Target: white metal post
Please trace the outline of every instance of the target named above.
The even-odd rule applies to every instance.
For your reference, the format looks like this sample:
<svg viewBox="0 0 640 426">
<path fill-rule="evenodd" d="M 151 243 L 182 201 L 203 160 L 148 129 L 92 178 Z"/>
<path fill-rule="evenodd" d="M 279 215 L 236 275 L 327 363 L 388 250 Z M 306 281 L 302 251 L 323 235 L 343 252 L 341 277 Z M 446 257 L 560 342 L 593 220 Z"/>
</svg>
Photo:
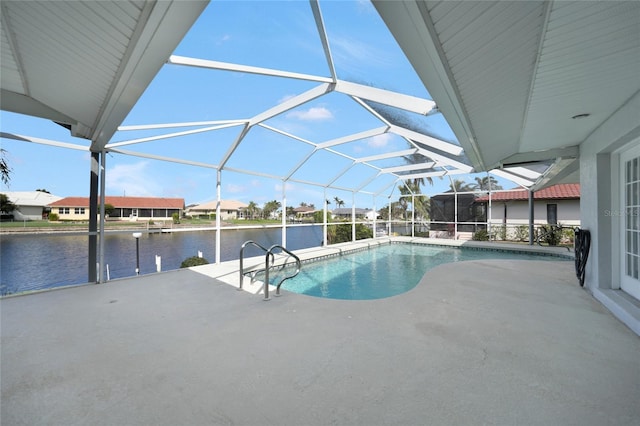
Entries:
<svg viewBox="0 0 640 426">
<path fill-rule="evenodd" d="M 352 192 L 352 241 L 355 242 L 356 240 L 356 227 L 355 200 L 355 192 Z"/>
<path fill-rule="evenodd" d="M 287 214 L 286 191 L 286 181 L 283 181 L 282 188 L 282 218 L 281 241 L 281 245 L 286 247 L 287 229 L 287 219 L 286 214 Z"/>
<path fill-rule="evenodd" d="M 216 196 L 217 202 L 216 209 L 216 213 L 215 252 L 215 263 L 218 264 L 221 262 L 221 170 L 217 168 L 216 191 Z"/>
<path fill-rule="evenodd" d="M 412 238 L 415 237 L 415 196 L 412 192 L 411 198 L 412 202 L 412 227 L 411 234 Z"/>
<path fill-rule="evenodd" d="M 100 210 L 99 233 L 99 244 L 98 283 L 104 283 L 104 271 L 105 231 L 105 197 L 106 175 L 106 153 L 103 149 L 101 153 L 100 180 Z"/>
</svg>

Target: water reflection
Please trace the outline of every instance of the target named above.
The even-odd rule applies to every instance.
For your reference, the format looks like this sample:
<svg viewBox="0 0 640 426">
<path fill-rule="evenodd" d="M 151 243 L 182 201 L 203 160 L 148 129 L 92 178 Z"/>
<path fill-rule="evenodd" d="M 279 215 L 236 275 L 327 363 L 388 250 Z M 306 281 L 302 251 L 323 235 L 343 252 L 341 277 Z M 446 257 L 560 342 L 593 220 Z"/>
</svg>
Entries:
<svg viewBox="0 0 640 426">
<path fill-rule="evenodd" d="M 3 235 L 0 246 L 0 294 L 9 294 L 31 290 L 86 283 L 88 275 L 88 236 L 39 234 L 40 235 Z M 155 255 L 162 256 L 162 271 L 178 269 L 182 261 L 188 257 L 195 256 L 200 252 L 210 262 L 215 262 L 215 231 L 199 231 L 158 234 L 143 234 L 140 240 L 140 274 L 156 272 Z M 135 240 L 130 232 L 105 235 L 105 250 L 104 263 L 108 266 L 110 279 L 122 278 L 135 275 Z M 222 261 L 237 259 L 240 247 L 244 241 L 253 240 L 266 247 L 281 243 L 281 231 L 278 227 L 267 229 L 234 229 L 222 231 L 220 256 Z M 288 227 L 286 247 L 292 250 L 319 246 L 322 240 L 322 226 Z M 249 256 L 261 254 L 248 249 L 245 255 Z"/>
</svg>

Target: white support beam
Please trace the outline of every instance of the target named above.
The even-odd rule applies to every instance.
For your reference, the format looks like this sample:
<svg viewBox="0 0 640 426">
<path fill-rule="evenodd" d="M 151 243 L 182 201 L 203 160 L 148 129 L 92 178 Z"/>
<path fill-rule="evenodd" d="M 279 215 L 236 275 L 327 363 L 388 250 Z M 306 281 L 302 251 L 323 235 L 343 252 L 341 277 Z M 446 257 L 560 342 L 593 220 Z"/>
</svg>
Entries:
<svg viewBox="0 0 640 426">
<path fill-rule="evenodd" d="M 332 90 L 332 85 L 325 83 L 287 100 L 278 105 L 259 114 L 250 119 L 249 125 L 252 126 L 258 124 L 271 118 L 319 97 Z"/>
<path fill-rule="evenodd" d="M 396 175 L 402 180 L 410 180 L 423 178 L 440 177 L 447 175 L 465 174 L 466 172 L 456 170 L 452 171 L 446 170 L 441 171 L 423 173 L 419 173 L 407 175 Z"/>
<path fill-rule="evenodd" d="M 25 142 L 29 142 L 44 145 L 52 146 L 77 150 L 88 152 L 90 147 L 86 146 L 83 146 L 71 143 L 56 141 L 34 137 L 3 132 L 0 132 L 0 138 L 10 139 Z"/>
<path fill-rule="evenodd" d="M 220 169 L 224 168 L 224 167 L 243 139 L 246 136 L 250 129 L 250 124 L 246 123 L 236 139 L 225 154 L 223 158 L 220 163 Z"/>
<path fill-rule="evenodd" d="M 192 58 L 174 55 L 170 55 L 168 62 L 170 64 L 188 66 L 202 68 L 254 74 L 302 80 L 321 82 L 328 83 L 332 83 L 334 80 L 330 78 L 305 74 L 291 72 L 265 68 L 235 64 L 217 61 Z"/>
<path fill-rule="evenodd" d="M 258 123 L 259 126 L 274 132 L 293 139 L 313 146 L 315 147 L 318 146 L 314 143 L 298 136 L 292 134 L 263 123 Z"/>
<path fill-rule="evenodd" d="M 329 186 L 329 187 L 337 180 L 346 173 L 353 167 L 355 163 L 351 163 L 345 167 L 337 174 L 333 178 L 328 181 L 327 186 Z"/>
<path fill-rule="evenodd" d="M 426 145 L 447 153 L 458 156 L 463 153 L 463 148 L 459 146 L 438 139 L 398 126 L 392 125 L 389 131 L 403 137 Z"/>
<path fill-rule="evenodd" d="M 402 157 L 412 155 L 418 153 L 419 150 L 416 148 L 411 149 L 398 151 L 382 154 L 374 155 L 366 157 L 363 157 L 356 159 L 356 162 L 360 163 L 373 161 L 392 158 L 397 157 Z"/>
<path fill-rule="evenodd" d="M 410 164 L 402 166 L 383 168 L 381 172 L 384 173 L 395 173 L 405 171 L 418 170 L 425 169 L 429 169 L 433 168 L 436 164 L 436 163 L 432 161 L 430 162 L 420 163 L 414 164 Z"/>
<path fill-rule="evenodd" d="M 495 169 L 490 171 L 490 173 L 502 178 L 509 180 L 513 182 L 526 188 L 531 187 L 534 183 L 534 182 L 508 172 L 501 170 Z"/>
<path fill-rule="evenodd" d="M 285 180 L 287 180 L 291 178 L 309 159 L 317 150 L 314 149 L 314 150 L 309 153 L 294 166 L 287 174 L 285 178 Z"/>
<path fill-rule="evenodd" d="M 389 127 L 385 126 L 349 135 L 343 137 L 320 143 L 316 146 L 321 149 L 322 149 L 351 142 L 372 137 L 385 133 Z"/>
<path fill-rule="evenodd" d="M 433 101 L 390 91 L 369 86 L 362 85 L 357 83 L 353 83 L 342 80 L 338 80 L 336 86 L 335 91 L 360 98 L 369 100 L 419 114 L 426 115 L 432 111 L 436 105 Z"/>
<path fill-rule="evenodd" d="M 355 192 L 360 192 L 361 190 L 372 182 L 382 174 L 382 172 L 378 172 L 368 179 L 366 180 L 359 186 L 355 189 Z"/>
<path fill-rule="evenodd" d="M 121 126 L 116 130 L 121 131 L 127 131 L 150 130 L 168 128 L 186 127 L 205 126 L 220 125 L 227 124 L 231 124 L 240 125 L 249 121 L 245 119 L 246 120 L 217 120 L 211 121 L 189 122 L 168 123 L 158 124 L 136 125 Z"/>
<path fill-rule="evenodd" d="M 125 155 L 162 161 L 192 166 L 200 167 L 217 170 L 219 166 L 206 163 L 168 157 L 151 154 L 141 153 L 133 151 L 124 150 L 116 148 L 112 148 L 110 149 L 106 149 L 106 152 L 110 152 Z"/>
<path fill-rule="evenodd" d="M 337 77 L 329 43 L 320 7 L 317 0 L 310 0 L 310 4 L 313 14 L 316 25 L 317 30 L 320 38 L 327 63 L 332 77 L 332 81 L 336 81 Z"/>
<path fill-rule="evenodd" d="M 502 169 L 506 172 L 514 174 L 534 181 L 539 178 L 542 174 L 526 168 L 527 167 L 510 167 Z"/>
<path fill-rule="evenodd" d="M 203 133 L 207 132 L 221 129 L 236 126 L 243 123 L 235 123 L 231 124 L 227 124 L 196 129 L 189 130 L 185 131 L 147 137 L 118 142 L 110 143 L 105 146 L 106 149 L 117 147 L 130 145 L 147 142 L 172 138 L 194 134 Z"/>
<path fill-rule="evenodd" d="M 418 152 L 424 156 L 431 158 L 437 162 L 441 165 L 451 166 L 467 173 L 472 173 L 473 167 L 458 161 L 449 158 L 439 154 L 434 153 L 425 149 L 418 149 Z"/>
<path fill-rule="evenodd" d="M 361 99 L 357 97 L 353 96 L 351 96 L 352 99 L 366 110 L 372 115 L 382 122 L 389 128 L 392 124 L 386 118 L 381 115 L 367 104 Z"/>
<path fill-rule="evenodd" d="M 229 167 L 225 167 L 224 170 L 230 172 L 234 172 L 236 173 L 249 175 L 261 177 L 278 180 L 284 180 L 283 176 L 274 175 L 266 173 L 249 170 L 242 169 Z"/>
</svg>

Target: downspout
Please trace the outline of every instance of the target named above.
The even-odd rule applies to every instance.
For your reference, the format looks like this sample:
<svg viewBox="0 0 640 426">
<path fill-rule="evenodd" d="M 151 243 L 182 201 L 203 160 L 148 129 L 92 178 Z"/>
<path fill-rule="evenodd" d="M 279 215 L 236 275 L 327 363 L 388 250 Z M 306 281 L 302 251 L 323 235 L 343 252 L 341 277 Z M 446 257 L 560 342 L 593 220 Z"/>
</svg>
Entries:
<svg viewBox="0 0 640 426">
<path fill-rule="evenodd" d="M 97 282 L 97 226 L 98 204 L 98 194 L 99 160 L 100 152 L 91 152 L 90 177 L 89 215 L 88 256 L 88 282 Z"/>
</svg>

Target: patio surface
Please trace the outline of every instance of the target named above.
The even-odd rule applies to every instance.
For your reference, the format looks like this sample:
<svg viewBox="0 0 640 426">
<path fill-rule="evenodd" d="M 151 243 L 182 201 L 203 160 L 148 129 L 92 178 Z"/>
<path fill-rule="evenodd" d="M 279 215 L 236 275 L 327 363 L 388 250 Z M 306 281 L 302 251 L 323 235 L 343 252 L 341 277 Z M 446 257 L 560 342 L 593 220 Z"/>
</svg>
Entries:
<svg viewBox="0 0 640 426">
<path fill-rule="evenodd" d="M 445 264 L 430 271 L 412 291 L 387 299 L 364 301 L 327 300 L 284 292 L 283 296 L 264 303 L 261 296 L 236 290 L 211 275 L 232 276 L 231 272 L 215 272 L 211 265 L 0 300 L 1 330 L 1 423 L 8 425 L 408 425 L 466 425 L 489 424 L 512 425 L 636 425 L 640 423 L 640 339 L 577 284 L 572 262 L 484 260 Z"/>
</svg>

